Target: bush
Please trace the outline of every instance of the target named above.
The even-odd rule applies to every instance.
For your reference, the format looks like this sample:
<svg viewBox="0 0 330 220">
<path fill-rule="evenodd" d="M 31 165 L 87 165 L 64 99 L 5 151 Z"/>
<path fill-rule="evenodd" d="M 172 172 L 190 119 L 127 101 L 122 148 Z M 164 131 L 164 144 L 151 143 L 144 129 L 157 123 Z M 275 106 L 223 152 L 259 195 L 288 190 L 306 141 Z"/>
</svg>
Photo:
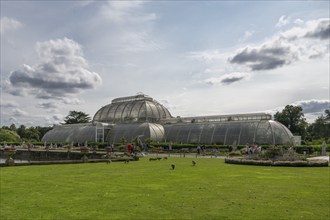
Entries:
<svg viewBox="0 0 330 220">
<path fill-rule="evenodd" d="M 239 150 L 237 150 L 239 151 L 229 152 L 228 156 L 241 156 L 242 154 Z"/>
<path fill-rule="evenodd" d="M 16 132 L 10 130 L 4 129 L 0 129 L 0 142 L 5 142 L 3 141 L 10 142 L 20 142 L 21 140 L 19 136 Z"/>
</svg>

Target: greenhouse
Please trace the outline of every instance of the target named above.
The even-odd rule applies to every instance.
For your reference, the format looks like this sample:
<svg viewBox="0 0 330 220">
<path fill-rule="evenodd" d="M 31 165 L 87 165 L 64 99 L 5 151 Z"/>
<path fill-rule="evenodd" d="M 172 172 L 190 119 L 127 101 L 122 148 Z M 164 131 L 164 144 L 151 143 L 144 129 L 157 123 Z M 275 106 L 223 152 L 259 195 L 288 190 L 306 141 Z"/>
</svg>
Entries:
<svg viewBox="0 0 330 220">
<path fill-rule="evenodd" d="M 142 141 L 149 139 L 159 142 L 188 143 L 195 144 L 220 144 L 231 145 L 235 143 L 241 145 L 248 143 L 269 144 L 293 144 L 293 135 L 284 125 L 276 121 L 271 120 L 271 115 L 263 113 L 227 115 L 200 116 L 192 117 L 172 117 L 168 109 L 150 97 L 142 94 L 138 95 L 114 99 L 111 103 L 99 109 L 94 116 L 92 122 L 87 124 L 82 124 L 62 125 L 56 126 L 43 137 L 42 141 L 53 142 L 78 142 L 82 143 L 88 141 L 118 143 L 123 139 L 130 141 L 137 138 Z"/>
</svg>

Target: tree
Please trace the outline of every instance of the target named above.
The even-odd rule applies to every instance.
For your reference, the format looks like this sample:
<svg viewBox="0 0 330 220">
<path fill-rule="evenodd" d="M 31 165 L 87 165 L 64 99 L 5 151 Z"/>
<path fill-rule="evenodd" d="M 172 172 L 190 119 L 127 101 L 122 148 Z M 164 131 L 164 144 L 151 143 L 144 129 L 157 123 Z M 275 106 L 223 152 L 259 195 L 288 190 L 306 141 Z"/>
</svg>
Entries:
<svg viewBox="0 0 330 220">
<path fill-rule="evenodd" d="M 295 135 L 300 135 L 304 139 L 306 132 L 307 123 L 305 118 L 304 117 L 303 111 L 302 107 L 298 106 L 287 105 L 283 110 L 282 112 L 277 112 L 274 116 L 275 120 L 280 122 L 287 127 L 288 127 L 291 132 Z"/>
<path fill-rule="evenodd" d="M 66 116 L 64 120 L 65 124 L 71 124 L 86 123 L 90 122 L 91 119 L 88 114 L 85 113 L 80 111 L 70 111 L 68 115 Z"/>
<path fill-rule="evenodd" d="M 15 131 L 13 131 L 6 129 L 1 128 L 0 131 L 0 142 L 6 141 L 7 142 L 20 142 L 21 140 L 20 138 Z"/>
<path fill-rule="evenodd" d="M 39 134 L 39 135 L 40 141 L 44 135 L 50 130 L 53 128 L 51 127 L 45 127 L 37 126 L 36 129 L 38 130 Z"/>
<path fill-rule="evenodd" d="M 16 130 L 16 125 L 15 124 L 11 124 L 10 126 L 10 130 L 15 131 L 16 133 L 17 128 Z"/>
<path fill-rule="evenodd" d="M 26 128 L 24 125 L 20 125 L 20 127 L 16 130 L 18 131 L 16 131 L 18 135 L 22 138 L 25 138 Z"/>
<path fill-rule="evenodd" d="M 314 123 L 313 123 L 308 127 L 308 131 L 311 139 L 319 139 L 324 138 L 326 139 L 330 137 L 330 112 L 327 108 L 327 110 L 325 110 L 325 115 L 322 115 L 317 118 Z"/>
<path fill-rule="evenodd" d="M 32 141 L 40 141 L 40 132 L 34 127 L 29 127 L 31 128 L 27 128 L 25 134 L 25 139 Z"/>
</svg>

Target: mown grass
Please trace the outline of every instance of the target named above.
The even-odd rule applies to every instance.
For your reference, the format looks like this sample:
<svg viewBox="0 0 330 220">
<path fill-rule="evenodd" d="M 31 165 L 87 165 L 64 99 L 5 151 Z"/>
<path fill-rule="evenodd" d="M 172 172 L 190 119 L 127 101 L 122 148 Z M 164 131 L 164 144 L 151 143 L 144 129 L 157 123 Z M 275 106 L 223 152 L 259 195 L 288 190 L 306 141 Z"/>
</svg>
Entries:
<svg viewBox="0 0 330 220">
<path fill-rule="evenodd" d="M 1 168 L 0 219 L 100 219 L 309 219 L 329 219 L 330 215 L 329 167 L 298 168 L 282 167 L 263 167 L 225 164 L 222 159 L 197 159 L 197 165 L 193 167 L 189 158 L 171 158 L 167 160 L 149 162 L 147 158 L 143 158 L 139 161 L 126 164 L 120 162 L 108 164 L 104 163 L 9 167 Z M 176 170 L 169 169 L 172 163 L 176 164 Z"/>
</svg>

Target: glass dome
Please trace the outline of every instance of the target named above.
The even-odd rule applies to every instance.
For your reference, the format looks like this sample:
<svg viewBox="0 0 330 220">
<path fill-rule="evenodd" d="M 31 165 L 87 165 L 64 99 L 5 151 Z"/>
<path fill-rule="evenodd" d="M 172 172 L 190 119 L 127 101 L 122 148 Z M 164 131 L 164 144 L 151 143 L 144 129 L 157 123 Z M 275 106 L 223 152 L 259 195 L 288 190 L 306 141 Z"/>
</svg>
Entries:
<svg viewBox="0 0 330 220">
<path fill-rule="evenodd" d="M 109 123 L 131 123 L 154 122 L 159 122 L 166 119 L 172 118 L 171 114 L 165 107 L 146 95 L 135 95 L 137 96 L 132 96 L 114 99 L 111 104 L 105 106 L 98 110 L 94 116 L 93 121 Z"/>
</svg>

